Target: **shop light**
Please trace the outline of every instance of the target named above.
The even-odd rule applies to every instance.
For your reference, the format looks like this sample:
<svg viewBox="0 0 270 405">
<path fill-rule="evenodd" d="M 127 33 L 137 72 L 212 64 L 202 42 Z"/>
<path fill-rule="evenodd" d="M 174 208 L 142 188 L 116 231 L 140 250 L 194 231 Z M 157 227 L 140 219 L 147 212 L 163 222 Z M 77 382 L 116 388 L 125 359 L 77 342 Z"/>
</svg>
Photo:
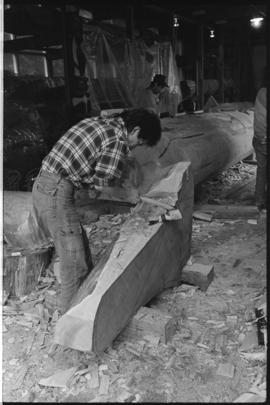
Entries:
<svg viewBox="0 0 270 405">
<path fill-rule="evenodd" d="M 250 18 L 250 23 L 253 28 L 260 28 L 264 19 L 263 17 L 256 17 L 251 19 Z"/>
<path fill-rule="evenodd" d="M 174 17 L 174 25 L 172 25 L 176 28 L 179 27 L 180 23 L 179 25 L 179 17 L 175 16 Z"/>
<path fill-rule="evenodd" d="M 93 16 L 92 12 L 84 9 L 79 9 L 79 17 L 80 17 L 86 20 L 90 20 L 89 21 L 93 20 Z"/>
</svg>

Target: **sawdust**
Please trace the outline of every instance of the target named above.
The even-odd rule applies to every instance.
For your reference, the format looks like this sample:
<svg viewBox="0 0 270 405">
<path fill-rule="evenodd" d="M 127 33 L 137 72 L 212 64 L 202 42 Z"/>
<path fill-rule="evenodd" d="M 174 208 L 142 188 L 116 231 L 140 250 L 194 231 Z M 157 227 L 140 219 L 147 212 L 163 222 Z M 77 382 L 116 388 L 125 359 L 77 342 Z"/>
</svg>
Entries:
<svg viewBox="0 0 270 405">
<path fill-rule="evenodd" d="M 177 332 L 168 344 L 154 344 L 149 340 L 128 341 L 120 335 L 106 351 L 100 355 L 78 352 L 72 349 L 58 348 L 55 353 L 49 354 L 55 322 L 41 311 L 43 288 L 39 289 L 21 300 L 10 298 L 3 307 L 3 319 L 5 327 L 3 334 L 3 401 L 8 402 L 137 402 L 231 402 L 251 390 L 263 399 L 265 392 L 266 371 L 265 346 L 257 344 L 247 352 L 241 352 L 242 343 L 250 330 L 256 326 L 254 307 L 264 296 L 266 284 L 266 246 L 265 227 L 261 225 L 251 225 L 245 220 L 227 221 L 215 220 L 210 223 L 194 220 L 192 239 L 192 261 L 214 265 L 215 277 L 205 293 L 195 287 L 184 285 L 166 290 L 147 305 L 173 315 L 177 320 Z M 129 215 L 102 215 L 99 220 L 85 225 L 95 262 L 97 262 L 107 248 L 118 236 L 120 228 Z M 66 389 L 39 386 L 40 379 L 52 376 L 58 370 L 73 367 L 82 372 L 75 375 Z M 39 287 L 52 284 L 50 278 L 54 278 L 51 272 L 43 275 Z M 88 375 L 93 375 L 95 369 L 99 374 L 99 383 L 91 384 Z M 223 364 L 227 364 L 227 377 L 218 373 Z M 101 375 L 106 375 L 100 390 Z M 85 374 L 84 369 L 90 370 Z"/>
</svg>

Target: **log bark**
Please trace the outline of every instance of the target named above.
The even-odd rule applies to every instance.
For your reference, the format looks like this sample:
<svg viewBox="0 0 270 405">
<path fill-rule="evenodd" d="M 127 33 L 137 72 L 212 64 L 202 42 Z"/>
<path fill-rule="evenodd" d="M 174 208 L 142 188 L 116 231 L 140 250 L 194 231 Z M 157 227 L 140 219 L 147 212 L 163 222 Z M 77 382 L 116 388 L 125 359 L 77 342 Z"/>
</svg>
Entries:
<svg viewBox="0 0 270 405">
<path fill-rule="evenodd" d="M 179 284 L 181 280 L 181 270 L 190 256 L 190 246 L 192 226 L 193 194 L 193 180 L 189 170 L 189 163 L 182 162 L 182 173 L 179 179 L 183 183 L 178 193 L 176 205 L 182 215 L 182 219 L 174 221 L 149 225 L 148 218 L 160 212 L 161 208 L 142 202 L 121 229 L 119 238 L 90 274 L 79 290 L 72 303 L 72 307 L 59 320 L 56 326 L 55 337 L 55 343 L 79 350 L 101 352 L 109 346 L 141 306 L 145 304 L 164 289 Z"/>
<path fill-rule="evenodd" d="M 21 297 L 31 293 L 37 285 L 40 276 L 49 264 L 51 257 L 51 250 L 45 249 L 34 251 L 13 251 L 9 249 L 4 249 L 3 266 L 3 289 L 6 296 L 13 295 L 11 296 Z"/>
</svg>

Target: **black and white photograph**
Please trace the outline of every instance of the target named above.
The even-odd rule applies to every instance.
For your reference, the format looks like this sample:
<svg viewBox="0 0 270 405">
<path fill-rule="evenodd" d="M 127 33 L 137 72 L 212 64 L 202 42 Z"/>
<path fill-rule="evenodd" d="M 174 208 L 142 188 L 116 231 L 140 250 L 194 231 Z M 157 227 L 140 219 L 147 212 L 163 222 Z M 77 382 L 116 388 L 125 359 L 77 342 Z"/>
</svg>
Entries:
<svg viewBox="0 0 270 405">
<path fill-rule="evenodd" d="M 269 86 L 269 6 L 267 1 L 107 0 L 0 0 L 1 28 L 1 210 L 2 214 L 1 277 L 1 400 L 3 404 L 24 403 L 267 403 L 267 297 L 268 209 L 269 203 L 267 158 L 269 125 L 267 93 Z"/>
</svg>

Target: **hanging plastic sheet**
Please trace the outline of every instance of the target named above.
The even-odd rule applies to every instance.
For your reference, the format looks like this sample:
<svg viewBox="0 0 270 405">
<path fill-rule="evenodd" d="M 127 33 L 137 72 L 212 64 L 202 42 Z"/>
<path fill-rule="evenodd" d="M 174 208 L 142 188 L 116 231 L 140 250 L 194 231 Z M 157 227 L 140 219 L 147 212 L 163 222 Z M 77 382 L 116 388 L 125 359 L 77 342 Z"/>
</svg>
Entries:
<svg viewBox="0 0 270 405">
<path fill-rule="evenodd" d="M 90 100 L 92 105 L 92 109 L 97 110 L 126 107 L 133 107 L 133 99 L 128 87 L 123 78 L 118 63 L 102 30 L 94 27 L 84 34 L 84 40 L 82 44 L 82 49 L 85 55 L 87 62 L 87 70 L 89 86 Z"/>
<path fill-rule="evenodd" d="M 105 31 L 99 27 L 89 26 L 84 34 L 84 39 L 81 46 L 87 61 L 86 68 L 88 77 L 90 98 L 92 110 L 99 112 L 103 109 L 128 108 L 138 106 L 138 99 L 143 89 L 149 86 L 152 79 L 155 74 L 165 74 L 169 87 L 169 92 L 174 98 L 173 102 L 177 104 L 181 99 L 181 93 L 178 72 L 173 52 L 172 47 L 170 42 L 154 43 L 148 47 L 143 40 L 130 41 L 128 38 L 120 38 L 115 36 L 111 33 Z"/>
</svg>

